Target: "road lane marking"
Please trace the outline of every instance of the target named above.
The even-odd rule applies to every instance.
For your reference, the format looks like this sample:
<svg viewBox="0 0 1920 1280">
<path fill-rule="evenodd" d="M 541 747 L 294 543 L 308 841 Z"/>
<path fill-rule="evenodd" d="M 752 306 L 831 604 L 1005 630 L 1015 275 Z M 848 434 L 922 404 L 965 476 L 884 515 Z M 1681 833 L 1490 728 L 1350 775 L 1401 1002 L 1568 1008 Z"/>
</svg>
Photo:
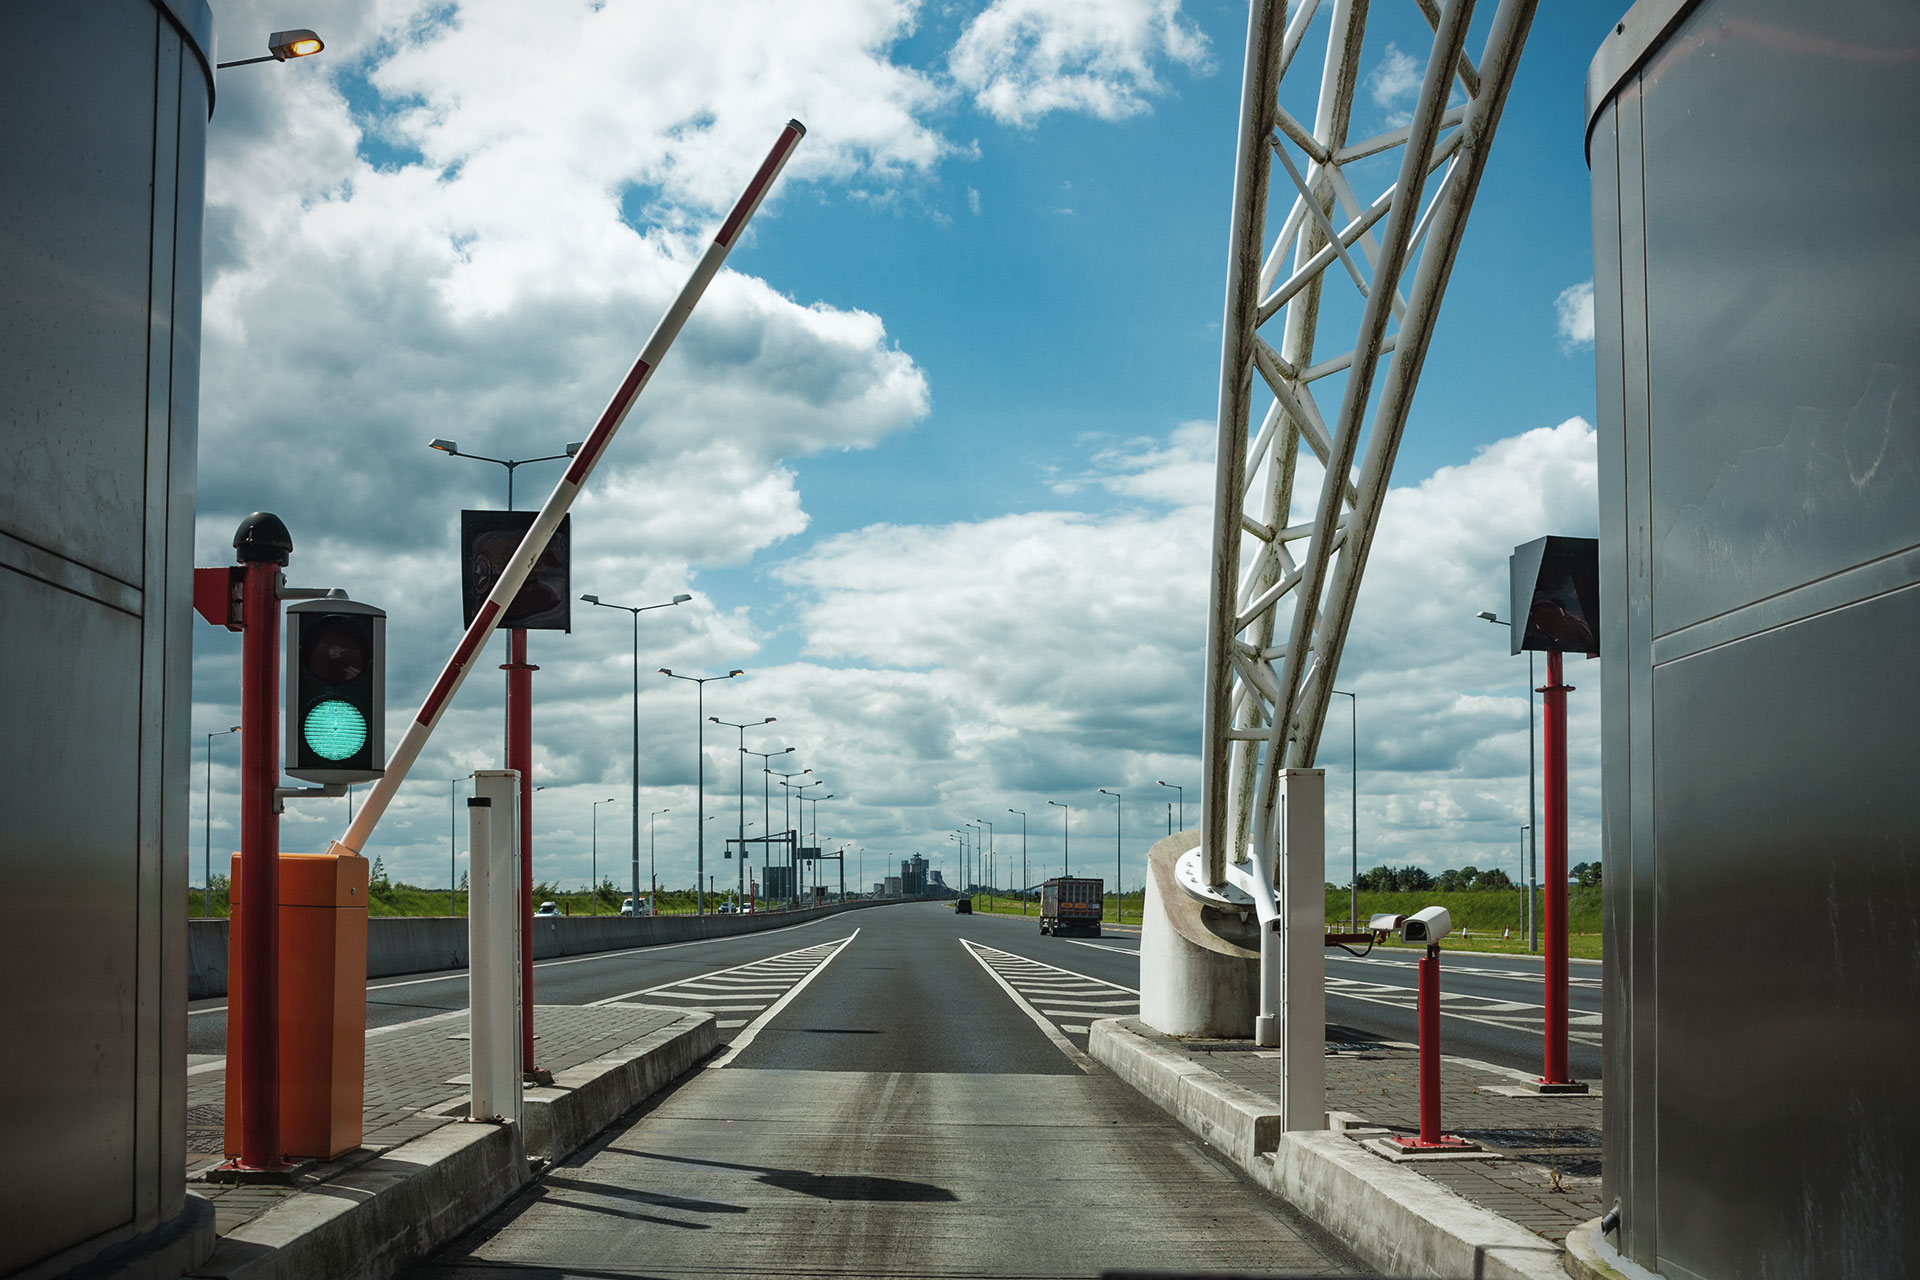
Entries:
<svg viewBox="0 0 1920 1280">
<path fill-rule="evenodd" d="M 738 974 L 750 969 L 763 969 L 771 971 L 792 971 L 800 981 L 803 974 L 817 968 L 818 960 L 795 961 L 795 958 L 836 946 L 847 940 L 834 940 L 809 947 L 653 986 L 626 994 L 590 1002 L 590 1006 L 629 1002 L 640 997 L 710 981 L 724 974 Z"/>
<path fill-rule="evenodd" d="M 727 1051 L 708 1065 L 708 1070 L 724 1067 L 753 1042 L 760 1030 L 782 1011 L 836 958 L 853 943 L 861 929 L 857 929 L 763 1013 L 755 1019 L 736 1037 Z"/>
<path fill-rule="evenodd" d="M 1537 1037 L 1543 1034 L 1544 1006 L 1442 991 L 1440 1002 L 1440 1015 Z M 1417 991 L 1411 988 L 1333 978 L 1327 978 L 1328 997 L 1343 997 L 1392 1008 L 1404 1012 L 1417 1013 Z M 1569 1010 L 1569 1039 L 1596 1048 L 1602 1047 L 1601 1014 Z"/>
<path fill-rule="evenodd" d="M 1052 1022 L 1022 996 L 981 953 L 982 949 L 965 939 L 960 939 L 962 946 L 1015 1003 L 1068 1058 L 1084 1072 L 1093 1072 L 1092 1060 L 1077 1048 Z"/>
<path fill-rule="evenodd" d="M 1140 954 L 1137 949 L 1121 948 L 1089 941 L 1061 937 L 1059 941 L 1137 958 Z"/>
</svg>

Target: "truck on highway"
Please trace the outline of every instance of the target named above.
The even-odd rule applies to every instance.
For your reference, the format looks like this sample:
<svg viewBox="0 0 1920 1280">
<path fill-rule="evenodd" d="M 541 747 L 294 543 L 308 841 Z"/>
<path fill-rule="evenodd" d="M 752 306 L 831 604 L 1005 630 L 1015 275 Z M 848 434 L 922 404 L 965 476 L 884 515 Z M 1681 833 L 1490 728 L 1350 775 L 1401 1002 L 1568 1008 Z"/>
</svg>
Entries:
<svg viewBox="0 0 1920 1280">
<path fill-rule="evenodd" d="M 1100 937 L 1103 911 L 1103 880 L 1096 878 L 1063 877 L 1048 879 L 1042 886 L 1040 917 L 1040 931 L 1044 934 L 1057 935 L 1064 931 L 1083 931 Z"/>
</svg>

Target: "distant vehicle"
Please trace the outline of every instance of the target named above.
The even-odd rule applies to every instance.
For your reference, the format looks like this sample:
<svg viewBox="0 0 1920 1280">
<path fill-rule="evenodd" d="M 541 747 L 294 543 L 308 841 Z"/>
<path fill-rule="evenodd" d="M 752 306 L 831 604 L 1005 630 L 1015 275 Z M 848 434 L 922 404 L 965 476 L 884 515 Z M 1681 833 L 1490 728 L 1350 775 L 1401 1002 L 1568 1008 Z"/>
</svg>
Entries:
<svg viewBox="0 0 1920 1280">
<path fill-rule="evenodd" d="M 716 909 L 716 914 L 733 914 L 737 913 L 738 909 L 734 903 L 726 902 L 720 904 Z"/>
<path fill-rule="evenodd" d="M 552 901 L 545 901 L 540 904 L 533 916 L 537 917 L 557 917 L 562 914 L 556 902 Z"/>
<path fill-rule="evenodd" d="M 619 913 L 622 917 L 647 917 L 653 914 L 651 901 L 645 898 L 639 899 L 637 903 L 635 899 L 630 897 L 624 898 Z"/>
<path fill-rule="evenodd" d="M 954 910 L 956 914 L 972 914 L 972 904 L 969 898 L 962 897 L 956 900 L 954 904 Z"/>
<path fill-rule="evenodd" d="M 1103 911 L 1103 880 L 1096 878 L 1055 877 L 1042 884 L 1040 916 L 1040 932 L 1058 936 L 1063 931 L 1087 932 L 1096 937 L 1100 936 Z"/>
</svg>

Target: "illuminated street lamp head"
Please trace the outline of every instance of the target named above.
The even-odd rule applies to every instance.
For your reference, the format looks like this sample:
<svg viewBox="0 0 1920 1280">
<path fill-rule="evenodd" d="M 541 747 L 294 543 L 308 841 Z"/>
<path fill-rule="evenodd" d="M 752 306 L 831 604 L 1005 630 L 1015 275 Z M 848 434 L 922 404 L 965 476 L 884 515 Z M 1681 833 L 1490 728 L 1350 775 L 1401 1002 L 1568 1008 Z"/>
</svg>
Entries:
<svg viewBox="0 0 1920 1280">
<path fill-rule="evenodd" d="M 269 39 L 269 51 L 277 61 L 285 61 L 314 55 L 322 51 L 325 47 L 323 42 L 313 30 L 301 28 L 274 32 Z"/>
<path fill-rule="evenodd" d="M 449 439 L 435 438 L 428 443 L 430 448 L 453 455 L 458 455 L 457 442 Z"/>
<path fill-rule="evenodd" d="M 674 673 L 669 668 L 658 668 L 658 673 L 664 675 L 671 677 Z"/>
<path fill-rule="evenodd" d="M 743 669 L 732 669 L 727 674 L 727 678 L 732 678 L 744 674 Z"/>
</svg>

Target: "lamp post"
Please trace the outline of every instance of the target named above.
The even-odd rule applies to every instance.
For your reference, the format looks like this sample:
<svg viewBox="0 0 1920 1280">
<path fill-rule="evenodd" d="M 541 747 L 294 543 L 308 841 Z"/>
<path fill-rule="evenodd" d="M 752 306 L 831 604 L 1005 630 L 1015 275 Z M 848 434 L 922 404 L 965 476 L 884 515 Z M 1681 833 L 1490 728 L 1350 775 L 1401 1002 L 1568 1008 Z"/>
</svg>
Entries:
<svg viewBox="0 0 1920 1280">
<path fill-rule="evenodd" d="M 207 734 L 205 769 L 206 773 L 206 810 L 204 816 L 204 835 L 203 874 L 205 878 L 204 903 L 204 916 L 212 917 L 211 898 L 212 891 L 210 865 L 211 787 L 211 751 L 214 738 L 239 732 L 242 726 L 234 726 L 228 729 L 215 731 Z"/>
<path fill-rule="evenodd" d="M 993 909 L 995 882 L 996 877 L 994 835 L 993 823 L 986 820 L 977 820 L 987 829 L 986 871 L 990 913 Z"/>
<path fill-rule="evenodd" d="M 324 43 L 314 31 L 302 28 L 272 32 L 268 40 L 269 53 L 261 56 L 218 63 L 215 69 L 223 69 L 272 61 L 284 62 L 314 55 L 324 50 Z"/>
<path fill-rule="evenodd" d="M 1047 804 L 1063 808 L 1063 878 L 1070 875 L 1069 830 L 1069 823 L 1070 809 L 1066 804 L 1049 800 Z"/>
<path fill-rule="evenodd" d="M 981 825 L 975 821 L 969 820 L 962 825 L 969 830 L 972 853 L 972 864 L 968 876 L 968 882 L 970 891 L 981 879 Z"/>
<path fill-rule="evenodd" d="M 791 779 L 809 774 L 813 771 L 809 769 L 788 773 L 776 773 L 772 776 L 782 777 L 783 795 L 783 833 L 787 837 L 789 882 L 789 905 L 798 905 L 798 873 L 797 850 L 798 842 L 792 822 L 791 803 L 796 788 Z"/>
<path fill-rule="evenodd" d="M 1169 787 L 1176 790 L 1179 809 L 1179 824 L 1178 829 L 1184 831 L 1184 790 L 1181 786 L 1157 780 L 1156 785 L 1164 787 Z"/>
<path fill-rule="evenodd" d="M 1030 893 L 1027 858 L 1027 816 L 1025 812 L 1009 808 L 1008 812 L 1016 814 L 1022 818 L 1022 855 L 1021 896 L 1023 917 L 1028 913 L 1028 900 Z"/>
<path fill-rule="evenodd" d="M 1533 897 L 1537 891 L 1538 833 L 1536 806 L 1536 777 L 1534 697 L 1536 685 L 1533 651 L 1528 649 L 1529 671 L 1528 683 L 1529 699 L 1528 721 L 1529 735 L 1528 805 L 1528 857 L 1525 878 L 1528 889 L 1529 912 L 1528 943 L 1530 951 L 1538 951 L 1538 934 L 1532 911 Z M 1480 611 L 1475 616 L 1492 624 L 1512 627 L 1512 622 L 1499 618 L 1493 611 Z"/>
<path fill-rule="evenodd" d="M 632 623 L 632 760 L 630 786 L 631 831 L 630 846 L 632 892 L 637 904 L 639 896 L 638 867 L 638 831 L 639 821 L 638 794 L 639 739 L 638 622 L 641 613 L 655 609 L 675 606 L 689 601 L 693 598 L 685 593 L 675 595 L 670 601 L 643 606 L 629 606 L 602 601 L 597 595 L 583 594 L 579 599 L 593 606 L 627 610 L 630 614 Z M 650 878 L 651 874 L 651 852 L 650 848 Z"/>
<path fill-rule="evenodd" d="M 1352 856 L 1352 868 L 1350 882 L 1350 930 L 1357 931 L 1357 794 L 1358 790 L 1357 767 L 1357 696 L 1353 693 L 1332 689 L 1331 693 L 1340 696 L 1347 696 L 1350 700 L 1350 733 L 1352 796 L 1351 828 L 1352 832 L 1351 852 Z"/>
<path fill-rule="evenodd" d="M 1122 902 L 1122 887 L 1123 878 L 1121 844 L 1121 793 L 1100 788 L 1099 793 L 1112 796 L 1116 801 L 1116 880 L 1114 889 L 1116 906 L 1115 919 L 1116 923 L 1123 923 Z"/>
<path fill-rule="evenodd" d="M 614 797 L 605 800 L 592 802 L 592 824 L 590 894 L 590 914 L 597 916 L 599 880 L 597 872 L 597 809 L 599 804 L 616 802 Z"/>
<path fill-rule="evenodd" d="M 817 807 L 819 802 L 835 798 L 833 793 L 809 797 L 805 794 L 806 790 L 817 786 L 824 785 L 824 781 L 816 779 L 801 790 L 799 797 L 801 805 L 801 824 L 805 828 L 805 804 L 810 798 L 814 804 L 814 825 L 810 833 L 811 838 L 809 846 L 818 850 L 817 822 L 818 818 Z"/>
<path fill-rule="evenodd" d="M 739 765 L 737 842 L 739 846 L 738 883 L 736 898 L 736 910 L 741 909 L 740 904 L 744 902 L 746 890 L 746 863 L 744 803 L 744 763 L 747 753 L 744 743 L 744 732 L 746 727 L 756 727 L 776 722 L 777 717 L 769 716 L 758 722 L 735 723 L 722 720 L 717 717 L 708 717 L 708 721 L 727 727 L 735 727 L 739 732 Z"/>
<path fill-rule="evenodd" d="M 771 834 L 770 817 L 770 762 L 772 758 L 793 752 L 796 748 L 789 746 L 778 751 L 769 753 L 748 751 L 744 753 L 759 756 L 763 761 L 763 839 L 770 841 Z M 771 843 L 763 844 L 763 874 L 769 862 Z"/>
<path fill-rule="evenodd" d="M 452 779 L 450 782 L 449 835 L 450 877 L 449 902 L 449 917 L 457 916 L 457 849 L 456 836 L 457 808 L 459 779 Z"/>
<path fill-rule="evenodd" d="M 650 887 L 649 898 L 649 910 L 658 915 L 657 868 L 654 819 L 658 816 L 670 812 L 670 807 L 657 811 L 652 811 L 649 815 L 649 843 L 650 847 L 649 878 Z"/>
<path fill-rule="evenodd" d="M 1528 826 L 1523 825 L 1519 829 L 1521 833 L 1519 863 L 1518 867 L 1520 886 L 1524 901 L 1524 918 L 1527 931 L 1531 935 L 1533 920 L 1533 894 L 1527 880 L 1525 864 L 1528 838 L 1531 833 Z"/>
<path fill-rule="evenodd" d="M 732 669 L 720 677 L 697 677 L 678 674 L 664 667 L 659 669 L 661 675 L 696 683 L 697 692 L 697 811 L 701 819 L 697 824 L 696 914 L 703 916 L 706 912 L 707 883 L 704 868 L 704 726 L 704 684 L 712 681 L 732 679 L 745 673 L 740 669 Z"/>
</svg>

